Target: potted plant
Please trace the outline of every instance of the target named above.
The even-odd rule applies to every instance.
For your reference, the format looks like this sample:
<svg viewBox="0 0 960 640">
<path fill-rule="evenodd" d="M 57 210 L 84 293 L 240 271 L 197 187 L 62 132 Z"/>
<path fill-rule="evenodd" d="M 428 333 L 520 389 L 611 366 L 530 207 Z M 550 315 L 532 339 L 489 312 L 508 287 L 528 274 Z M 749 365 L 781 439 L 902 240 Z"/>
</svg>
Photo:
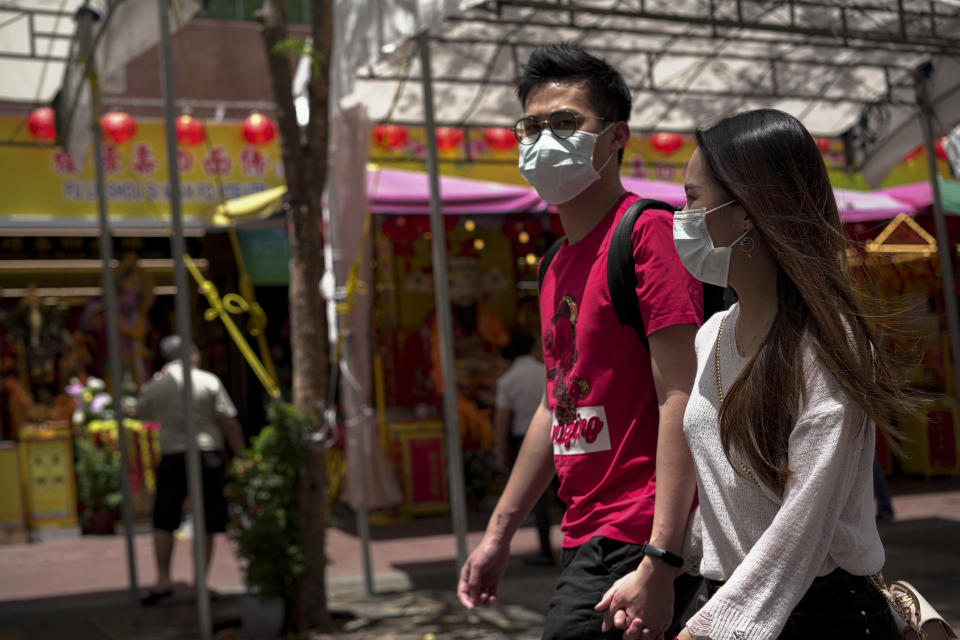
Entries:
<svg viewBox="0 0 960 640">
<path fill-rule="evenodd" d="M 118 510 L 122 502 L 122 494 L 120 484 L 121 464 L 118 451 L 99 446 L 91 436 L 83 435 L 75 439 L 77 487 L 82 527 L 85 533 L 98 534 L 112 534 Z"/>
<path fill-rule="evenodd" d="M 232 481 L 228 488 L 230 523 L 228 534 L 235 542 L 242 561 L 248 594 L 243 607 L 243 621 L 245 632 L 258 637 L 277 635 L 281 630 L 287 603 L 292 601 L 305 566 L 301 538 L 300 513 L 298 500 L 300 471 L 308 459 L 307 435 L 317 429 L 316 417 L 303 413 L 288 403 L 273 403 L 267 407 L 268 424 L 251 442 L 251 446 L 230 467 Z"/>
<path fill-rule="evenodd" d="M 106 391 L 106 384 L 100 379 L 90 376 L 83 382 L 76 378 L 72 379 L 66 390 L 75 400 L 73 419 L 75 436 L 74 445 L 76 459 L 77 493 L 82 530 L 86 533 L 99 534 L 112 534 L 119 507 L 122 503 L 120 453 L 116 446 L 116 436 L 110 433 L 94 434 L 87 427 L 94 422 L 113 419 L 112 398 Z"/>
</svg>

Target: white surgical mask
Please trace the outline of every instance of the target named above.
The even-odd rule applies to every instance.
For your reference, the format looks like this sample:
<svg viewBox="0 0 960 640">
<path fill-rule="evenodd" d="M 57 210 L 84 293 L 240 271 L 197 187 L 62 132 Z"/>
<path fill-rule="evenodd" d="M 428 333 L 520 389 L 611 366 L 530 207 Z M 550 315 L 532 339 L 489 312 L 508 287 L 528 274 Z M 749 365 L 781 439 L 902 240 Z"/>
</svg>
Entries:
<svg viewBox="0 0 960 640">
<path fill-rule="evenodd" d="M 685 268 L 700 281 L 722 287 L 726 287 L 728 283 L 729 269 L 733 246 L 749 233 L 748 229 L 729 246 L 723 247 L 715 247 L 706 224 L 705 215 L 736 202 L 732 200 L 712 209 L 701 208 L 676 212 L 674 216 L 673 225 L 674 245 Z"/>
<path fill-rule="evenodd" d="M 597 138 L 614 125 L 610 125 L 599 134 L 578 130 L 566 139 L 557 139 L 549 129 L 542 131 L 539 139 L 533 145 L 520 145 L 519 169 L 525 179 L 547 203 L 557 205 L 571 200 L 600 178 L 600 174 L 613 156 L 613 151 L 598 171 L 593 167 L 593 157 Z"/>
</svg>

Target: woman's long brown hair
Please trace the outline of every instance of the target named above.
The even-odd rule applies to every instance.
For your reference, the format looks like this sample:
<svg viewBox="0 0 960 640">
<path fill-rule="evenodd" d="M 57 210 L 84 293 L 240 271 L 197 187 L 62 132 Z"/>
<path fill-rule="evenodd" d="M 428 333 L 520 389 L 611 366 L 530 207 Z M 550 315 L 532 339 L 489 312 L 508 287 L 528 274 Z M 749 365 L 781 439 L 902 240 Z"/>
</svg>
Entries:
<svg viewBox="0 0 960 640">
<path fill-rule="evenodd" d="M 699 128 L 695 136 L 711 176 L 746 210 L 777 264 L 777 312 L 771 328 L 759 349 L 727 392 L 719 412 L 721 441 L 729 461 L 733 451 L 756 471 L 758 479 L 781 497 L 788 478 L 788 440 L 806 395 L 802 357 L 803 339 L 808 339 L 816 354 L 849 396 L 894 444 L 899 441 L 891 421 L 898 411 L 910 407 L 883 353 L 877 330 L 861 309 L 845 258 L 846 241 L 828 174 L 815 141 L 801 123 L 789 114 L 766 108 L 739 114 Z"/>
</svg>

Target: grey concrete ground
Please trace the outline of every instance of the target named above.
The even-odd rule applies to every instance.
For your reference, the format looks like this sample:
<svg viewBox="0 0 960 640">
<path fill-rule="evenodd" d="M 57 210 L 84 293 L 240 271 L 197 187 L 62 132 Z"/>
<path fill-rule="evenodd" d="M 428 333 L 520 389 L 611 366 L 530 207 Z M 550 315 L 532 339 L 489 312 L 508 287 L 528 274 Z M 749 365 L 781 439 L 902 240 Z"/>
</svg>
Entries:
<svg viewBox="0 0 960 640">
<path fill-rule="evenodd" d="M 522 559 L 537 548 L 533 528 L 522 529 L 513 547 L 514 555 L 500 590 L 501 604 L 487 611 L 471 613 L 461 608 L 455 599 L 454 548 L 447 517 L 426 518 L 372 529 L 376 595 L 365 595 L 359 566 L 359 545 L 347 514 L 340 515 L 328 534 L 330 608 L 339 614 L 337 633 L 301 636 L 311 638 L 365 638 L 424 640 L 471 638 L 536 639 L 559 570 L 526 566 Z M 87 538 L 0 548 L 0 640 L 161 640 L 198 637 L 195 607 L 184 584 L 173 601 L 147 610 L 132 605 L 124 584 L 122 540 L 115 537 L 106 539 Z M 959 481 L 906 480 L 893 482 L 896 521 L 881 523 L 880 530 L 887 552 L 886 578 L 910 580 L 960 630 L 960 485 Z M 243 638 L 239 625 L 242 587 L 229 545 L 221 544 L 214 561 L 214 585 L 222 595 L 212 606 L 216 639 Z M 138 538 L 142 586 L 151 584 L 149 538 Z M 484 523 L 484 514 L 471 514 L 469 545 L 477 543 Z M 175 578 L 185 579 L 190 563 L 185 548 L 176 558 Z"/>
</svg>

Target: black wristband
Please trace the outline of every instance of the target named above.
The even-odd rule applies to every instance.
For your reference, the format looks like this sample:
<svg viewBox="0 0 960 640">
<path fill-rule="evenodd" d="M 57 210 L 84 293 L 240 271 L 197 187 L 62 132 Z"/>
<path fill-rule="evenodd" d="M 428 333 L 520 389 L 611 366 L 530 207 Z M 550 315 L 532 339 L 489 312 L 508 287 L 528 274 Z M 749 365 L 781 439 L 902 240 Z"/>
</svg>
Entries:
<svg viewBox="0 0 960 640">
<path fill-rule="evenodd" d="M 684 564 L 683 558 L 679 555 L 665 549 L 651 545 L 649 542 L 644 542 L 641 546 L 640 550 L 643 555 L 652 557 L 664 562 L 669 565 L 680 569 Z"/>
</svg>

